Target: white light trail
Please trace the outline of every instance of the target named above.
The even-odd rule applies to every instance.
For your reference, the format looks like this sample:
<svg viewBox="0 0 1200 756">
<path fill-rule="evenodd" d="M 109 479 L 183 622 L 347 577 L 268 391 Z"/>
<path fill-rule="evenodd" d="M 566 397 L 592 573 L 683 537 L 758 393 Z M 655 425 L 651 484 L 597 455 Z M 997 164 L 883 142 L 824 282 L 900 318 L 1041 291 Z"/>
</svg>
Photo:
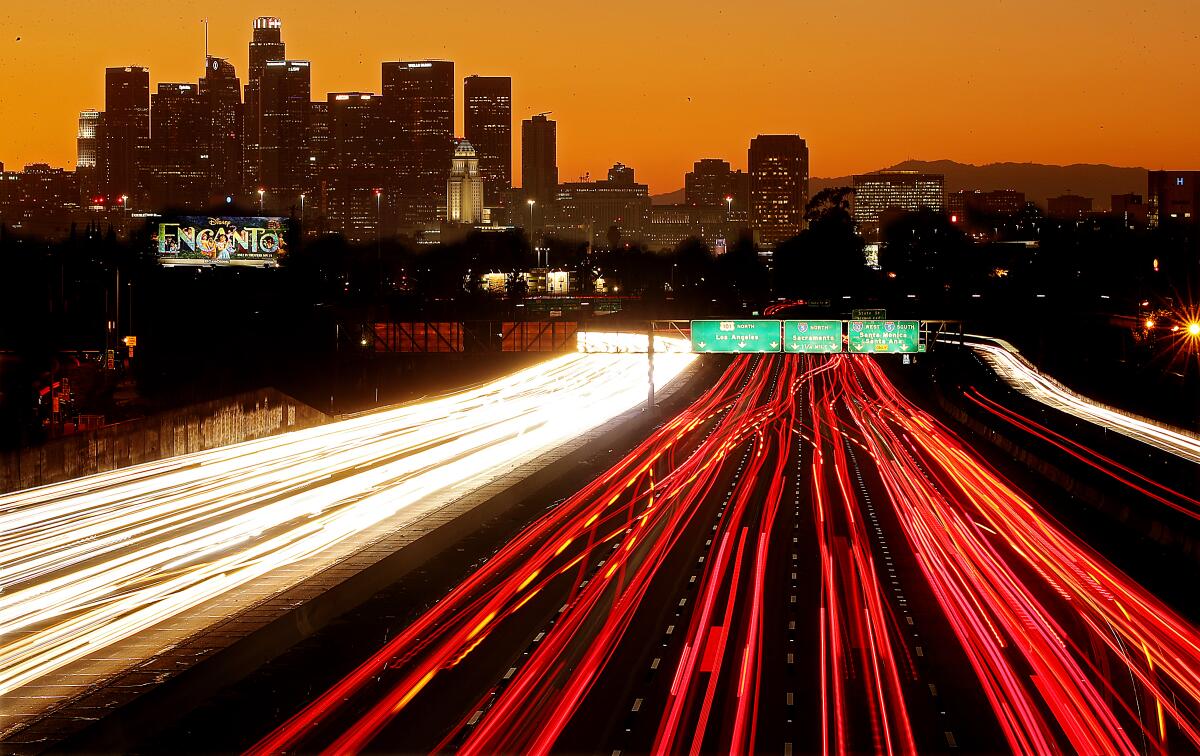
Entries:
<svg viewBox="0 0 1200 756">
<path fill-rule="evenodd" d="M 1073 392 L 1055 380 L 1043 374 L 1017 353 L 1016 349 L 1006 342 L 981 336 L 969 336 L 976 341 L 966 343 L 1009 385 L 1030 398 L 1089 422 L 1150 445 L 1194 463 L 1200 463 L 1200 439 L 1181 430 L 1155 421 L 1110 408 Z"/>
<path fill-rule="evenodd" d="M 316 428 L 164 460 L 0 496 L 0 697 L 98 650 L 276 570 L 321 553 L 394 516 L 412 514 L 430 495 L 471 490 L 632 408 L 647 397 L 647 359 L 642 354 L 575 354 L 559 357 L 467 391 Z M 668 339 L 654 363 L 655 384 L 660 388 L 673 380 L 695 359 L 682 339 Z M 589 334 L 615 351 L 633 351 L 639 337 L 634 334 Z"/>
</svg>

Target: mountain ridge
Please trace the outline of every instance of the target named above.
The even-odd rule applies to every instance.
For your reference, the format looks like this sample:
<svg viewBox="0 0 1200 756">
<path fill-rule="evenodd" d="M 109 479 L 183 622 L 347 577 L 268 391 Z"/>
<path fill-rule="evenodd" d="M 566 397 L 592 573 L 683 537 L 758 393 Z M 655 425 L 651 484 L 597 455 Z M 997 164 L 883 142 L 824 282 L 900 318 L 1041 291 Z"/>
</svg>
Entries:
<svg viewBox="0 0 1200 756">
<path fill-rule="evenodd" d="M 1027 200 L 1044 207 L 1047 198 L 1070 193 L 1094 198 L 1094 209 L 1101 210 L 1110 208 L 1112 195 L 1130 193 L 1145 196 L 1147 189 L 1147 168 L 1126 167 L 1097 163 L 1078 163 L 1066 165 L 1055 165 L 1030 162 L 997 162 L 978 165 L 949 160 L 922 160 L 910 159 L 868 173 L 902 170 L 944 174 L 947 193 L 951 193 L 966 189 L 992 190 L 999 189 L 1015 189 L 1024 193 Z M 853 185 L 853 175 L 833 177 L 815 177 L 810 180 L 810 194 L 826 188 Z M 683 189 L 677 191 L 654 195 L 651 200 L 656 204 L 682 203 Z"/>
</svg>

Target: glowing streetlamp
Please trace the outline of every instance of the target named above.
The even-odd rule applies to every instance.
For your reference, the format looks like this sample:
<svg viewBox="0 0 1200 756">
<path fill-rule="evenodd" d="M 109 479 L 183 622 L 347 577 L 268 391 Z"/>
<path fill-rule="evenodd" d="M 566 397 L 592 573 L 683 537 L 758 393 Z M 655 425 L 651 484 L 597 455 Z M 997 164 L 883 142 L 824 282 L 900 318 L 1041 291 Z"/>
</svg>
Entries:
<svg viewBox="0 0 1200 756">
<path fill-rule="evenodd" d="M 265 188 L 258 188 L 257 193 L 259 198 L 260 208 L 260 213 L 264 211 L 264 206 Z"/>
</svg>

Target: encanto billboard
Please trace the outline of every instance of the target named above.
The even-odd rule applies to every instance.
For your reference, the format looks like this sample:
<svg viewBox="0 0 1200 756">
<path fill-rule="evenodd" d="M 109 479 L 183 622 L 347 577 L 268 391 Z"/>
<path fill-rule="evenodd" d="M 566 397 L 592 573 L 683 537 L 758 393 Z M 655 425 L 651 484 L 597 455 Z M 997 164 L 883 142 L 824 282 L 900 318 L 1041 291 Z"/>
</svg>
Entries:
<svg viewBox="0 0 1200 756">
<path fill-rule="evenodd" d="M 288 219 L 280 217 L 244 217 L 185 216 L 160 220 L 152 237 L 157 259 L 165 265 L 229 265 L 274 266 L 286 251 L 288 227 Z"/>
</svg>

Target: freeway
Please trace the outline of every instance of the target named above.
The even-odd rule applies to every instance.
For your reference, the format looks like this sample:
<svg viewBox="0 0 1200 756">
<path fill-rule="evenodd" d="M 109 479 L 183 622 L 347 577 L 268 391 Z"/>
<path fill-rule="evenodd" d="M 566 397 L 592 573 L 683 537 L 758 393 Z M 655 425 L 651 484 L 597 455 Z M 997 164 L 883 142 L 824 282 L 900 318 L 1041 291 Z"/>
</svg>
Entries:
<svg viewBox="0 0 1200 756">
<path fill-rule="evenodd" d="M 1168 452 L 1190 462 L 1200 464 L 1200 437 L 1173 427 L 1112 408 L 1077 394 L 1050 377 L 1042 373 L 1031 363 L 1021 357 L 1014 347 L 1005 341 L 972 335 L 967 343 L 1005 382 L 1021 393 L 1048 406 Z"/>
<path fill-rule="evenodd" d="M 0 696 L 6 697 L 3 726 L 30 712 L 17 705 L 23 691 L 38 685 L 39 695 L 25 696 L 33 707 L 58 674 L 78 676 L 71 665 L 129 638 L 152 650 L 173 640 L 155 637 L 154 629 L 167 619 L 189 620 L 191 610 L 220 596 L 242 596 L 248 588 L 282 590 L 364 544 L 359 537 L 379 525 L 403 529 L 451 497 L 473 490 L 645 401 L 648 363 L 644 354 L 588 354 L 573 353 L 465 391 L 320 427 L 0 496 Z M 653 376 L 659 388 L 673 380 L 694 360 L 681 339 L 657 339 Z M 590 352 L 635 352 L 639 336 L 592 333 L 580 340 Z M 212 619 L 197 615 L 189 631 L 199 630 Z"/>
<path fill-rule="evenodd" d="M 503 544 L 441 598 L 364 654 L 357 664 L 264 734 L 249 753 L 459 750 L 466 753 L 579 751 L 892 752 L 962 748 L 973 751 L 1145 753 L 1200 749 L 1200 638 L 1194 625 L 1058 523 L 1034 495 L 995 470 L 976 449 L 902 394 L 870 357 L 738 356 L 709 391 L 612 466 Z"/>
</svg>

